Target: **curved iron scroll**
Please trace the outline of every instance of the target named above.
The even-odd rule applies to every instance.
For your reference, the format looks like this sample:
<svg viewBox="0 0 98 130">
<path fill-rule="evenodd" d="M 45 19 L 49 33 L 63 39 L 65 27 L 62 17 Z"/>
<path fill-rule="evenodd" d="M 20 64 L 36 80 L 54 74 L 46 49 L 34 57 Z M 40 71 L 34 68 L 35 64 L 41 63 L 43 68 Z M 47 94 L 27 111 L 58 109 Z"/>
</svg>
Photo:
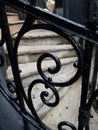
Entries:
<svg viewBox="0 0 98 130">
<path fill-rule="evenodd" d="M 46 91 L 41 93 L 41 98 L 43 102 L 44 103 L 48 106 L 54 107 L 55 106 L 59 103 L 59 95 L 55 87 L 56 86 L 67 87 L 73 83 L 80 77 L 82 69 L 82 55 L 80 46 L 78 45 L 72 37 L 72 36 L 67 34 L 67 33 L 62 30 L 58 28 L 56 28 L 52 25 L 46 24 L 41 24 L 39 25 L 35 25 L 25 26 L 27 25 L 23 26 L 23 27 L 19 33 L 16 39 L 14 46 L 14 58 L 16 59 L 15 62 L 16 65 L 18 70 L 19 70 L 18 61 L 18 55 L 17 57 L 18 51 L 18 47 L 21 39 L 24 34 L 31 30 L 40 29 L 46 29 L 54 32 L 65 38 L 71 43 L 75 50 L 77 54 L 78 58 L 78 68 L 76 73 L 73 78 L 68 81 L 64 83 L 56 83 L 52 82 L 52 79 L 47 77 L 48 76 L 45 76 L 41 67 L 41 64 L 45 57 L 46 58 L 50 58 L 55 61 L 56 65 L 56 67 L 54 68 L 48 68 L 49 73 L 53 74 L 59 72 L 61 68 L 61 64 L 59 59 L 57 58 L 59 57 L 57 57 L 52 54 L 46 53 L 41 55 L 38 60 L 37 64 L 37 68 L 39 73 L 41 76 L 43 80 L 40 80 L 42 79 L 32 81 L 32 82 L 29 87 L 28 90 L 28 100 L 23 89 L 22 83 L 21 82 L 22 92 L 26 102 L 32 113 L 40 124 L 43 124 L 39 118 L 35 110 L 34 111 L 34 107 L 31 97 L 31 91 L 34 85 L 38 83 L 40 83 L 45 84 L 45 88 L 46 86 L 47 88 L 52 90 L 55 96 L 55 101 L 53 103 L 49 103 L 45 98 L 46 97 L 49 95 Z M 28 103 L 29 100 L 29 105 Z M 43 126 L 45 127 L 44 124 Z"/>
<path fill-rule="evenodd" d="M 76 52 L 78 57 L 78 69 L 76 73 L 73 78 L 68 81 L 69 82 L 61 83 L 53 83 L 51 80 L 51 84 L 55 86 L 67 86 L 72 84 L 73 83 L 80 77 L 82 69 L 82 47 L 81 49 L 78 43 L 77 45 L 77 43 L 72 36 L 73 35 L 68 34 L 61 29 L 60 28 L 56 28 L 52 25 L 46 24 L 41 24 L 37 25 L 33 25 L 27 26 L 25 24 L 25 28 L 23 25 L 23 28 L 18 35 L 15 42 L 14 49 L 14 56 L 17 60 L 17 64 L 18 64 L 17 53 L 19 44 L 19 40 L 20 41 L 22 36 L 26 33 L 31 30 L 40 29 L 46 29 L 54 32 L 58 34 L 68 40 L 71 45 L 72 45 Z M 58 72 L 61 67 L 60 61 L 57 61 L 56 57 L 51 55 L 52 54 L 44 54 L 38 59 L 37 68 L 40 74 L 45 81 L 48 81 L 48 79 L 43 73 L 41 67 L 41 62 L 45 59 L 43 58 L 50 57 L 55 61 L 57 66 L 56 69 L 52 70 L 50 67 L 49 71 L 51 74 L 56 73 Z"/>
</svg>

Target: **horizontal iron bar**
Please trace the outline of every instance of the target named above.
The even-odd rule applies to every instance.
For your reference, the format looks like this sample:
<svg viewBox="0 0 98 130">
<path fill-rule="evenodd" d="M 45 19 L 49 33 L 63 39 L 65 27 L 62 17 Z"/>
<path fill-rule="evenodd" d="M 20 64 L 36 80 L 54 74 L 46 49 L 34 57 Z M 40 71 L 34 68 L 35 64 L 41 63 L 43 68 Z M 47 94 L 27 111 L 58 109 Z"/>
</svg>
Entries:
<svg viewBox="0 0 98 130">
<path fill-rule="evenodd" d="M 14 8 L 23 12 L 31 15 L 47 23 L 59 28 L 60 29 L 61 29 L 66 32 L 70 34 L 76 35 L 93 43 L 98 44 L 98 34 L 82 25 L 67 19 L 58 15 L 48 12 L 43 9 L 42 8 L 30 5 L 30 3 L 23 0 L 0 0 L 0 2 L 4 2 L 3 3 L 8 5 Z"/>
</svg>

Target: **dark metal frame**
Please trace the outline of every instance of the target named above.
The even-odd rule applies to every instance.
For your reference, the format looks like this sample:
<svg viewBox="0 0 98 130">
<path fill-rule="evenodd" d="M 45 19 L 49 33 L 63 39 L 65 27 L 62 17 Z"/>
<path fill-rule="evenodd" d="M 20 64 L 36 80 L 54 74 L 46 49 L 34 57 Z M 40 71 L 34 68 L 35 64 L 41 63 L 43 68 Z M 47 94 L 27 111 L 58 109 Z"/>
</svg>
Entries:
<svg viewBox="0 0 98 130">
<path fill-rule="evenodd" d="M 15 84 L 13 83 L 8 82 L 8 86 L 12 85 L 15 92 L 16 92 L 16 96 L 13 95 L 9 89 L 5 88 L 4 88 L 2 84 L 0 86 L 0 90 L 4 95 L 6 98 L 19 113 L 23 118 L 25 129 L 28 130 L 28 122 L 35 126 L 38 129 L 46 130 L 50 130 L 39 118 L 34 108 L 33 103 L 31 96 L 31 92 L 33 88 L 33 86 L 37 84 L 38 83 L 44 84 L 46 88 L 48 88 L 52 90 L 55 96 L 55 101 L 52 103 L 49 102 L 44 98 L 48 96 L 48 92 L 42 92 L 41 94 L 41 98 L 44 104 L 48 106 L 52 107 L 56 106 L 59 102 L 59 95 L 57 91 L 56 87 L 60 86 L 63 87 L 67 87 L 77 81 L 80 76 L 82 75 L 81 101 L 80 105 L 79 114 L 79 125 L 77 129 L 72 123 L 65 121 L 60 122 L 58 125 L 58 130 L 63 130 L 63 125 L 67 126 L 73 130 L 83 130 L 85 127 L 85 130 L 90 130 L 89 125 L 89 121 L 91 114 L 90 115 L 91 107 L 92 105 L 94 100 L 98 95 L 98 89 L 93 92 L 89 99 L 87 99 L 88 89 L 90 71 L 93 45 L 98 45 L 98 35 L 96 32 L 96 24 L 92 21 L 87 21 L 87 27 L 71 21 L 65 18 L 59 16 L 55 14 L 52 14 L 43 10 L 43 9 L 37 7 L 32 3 L 26 2 L 22 0 L 0 0 L 0 21 L 2 33 L 2 36 L 0 44 L 2 46 L 5 42 L 7 47 L 7 48 L 11 66 L 12 68 Z M 46 76 L 43 72 L 41 66 L 42 61 L 46 58 L 49 57 L 54 60 L 56 64 L 56 68 L 50 68 L 48 69 L 49 73 L 53 74 L 57 73 L 61 69 L 61 65 L 60 61 L 57 57 L 52 54 L 48 53 L 46 53 L 40 56 L 37 62 L 37 67 L 38 71 L 42 78 L 43 79 L 37 79 L 31 82 L 29 87 L 28 88 L 28 96 L 26 96 L 21 80 L 17 54 L 19 43 L 22 36 L 27 32 L 36 29 L 45 29 L 50 30 L 57 33 L 58 34 L 67 39 L 74 48 L 77 54 L 78 60 L 78 66 L 76 74 L 68 81 L 66 82 L 54 82 L 51 78 Z M 8 5 L 27 14 L 24 24 L 21 29 L 15 41 L 14 45 L 13 45 L 8 25 L 7 16 L 5 9 L 5 5 Z M 74 41 L 73 35 L 79 36 L 80 38 L 84 39 L 85 43 L 84 54 L 82 49 L 75 40 Z M 34 25 L 33 22 L 37 19 L 41 20 L 44 22 L 42 24 Z M 26 103 L 28 107 L 32 114 L 29 114 L 26 110 L 24 103 L 25 102 Z M 5 65 L 4 64 L 4 60 L 1 55 L 0 57 L 1 61 L 1 66 Z M 21 110 L 17 109 L 16 104 L 20 109 Z"/>
</svg>

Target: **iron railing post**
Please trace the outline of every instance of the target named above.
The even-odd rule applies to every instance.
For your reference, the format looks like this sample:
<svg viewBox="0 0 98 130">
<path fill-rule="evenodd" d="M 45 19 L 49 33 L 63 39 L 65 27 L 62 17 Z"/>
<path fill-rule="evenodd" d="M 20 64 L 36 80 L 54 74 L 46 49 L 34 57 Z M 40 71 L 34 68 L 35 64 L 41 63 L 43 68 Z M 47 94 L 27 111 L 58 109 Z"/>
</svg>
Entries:
<svg viewBox="0 0 98 130">
<path fill-rule="evenodd" d="M 18 69 L 16 73 L 15 65 L 16 66 L 14 61 L 13 50 L 13 45 L 11 37 L 8 23 L 6 11 L 5 13 L 5 6 L 1 1 L 0 3 L 0 7 L 1 17 L 2 23 L 2 27 L 4 34 L 4 39 L 5 37 L 4 41 L 5 40 L 9 55 L 10 61 L 10 63 L 12 67 L 12 71 L 14 75 L 16 75 L 20 72 L 19 71 Z M 17 84 L 20 83 L 15 80 L 17 88 L 16 87 L 16 92 L 18 96 L 17 97 L 22 111 L 25 111 L 24 101 L 19 87 L 21 85 Z M 23 120 L 24 124 L 24 128 L 25 130 L 29 130 L 29 128 L 28 124 L 24 118 Z M 17 79 L 17 75 L 16 78 L 14 77 L 16 79 Z"/>
<path fill-rule="evenodd" d="M 84 127 L 86 129 L 84 130 L 88 130 L 90 129 L 89 126 L 89 120 L 91 115 L 90 112 L 90 107 L 87 107 L 88 94 L 89 88 L 89 82 L 90 72 L 92 65 L 91 67 L 92 53 L 94 45 L 92 42 L 86 41 L 85 44 L 84 54 L 83 63 L 83 69 L 82 78 L 83 76 L 82 81 L 82 85 L 81 98 L 81 102 L 79 112 L 80 112 L 79 117 L 79 125 L 78 130 L 83 130 Z M 96 32 L 97 21 L 98 15 L 98 9 L 96 5 L 97 5 L 97 0 L 92 0 L 90 1 L 89 2 L 89 7 L 87 19 L 87 26 L 91 31 Z M 91 78 L 96 79 L 95 75 L 96 76 L 97 76 L 96 74 L 92 76 L 95 76 Z M 94 85 L 95 85 L 94 83 L 93 85 L 93 86 L 90 87 L 95 87 Z M 93 81 L 95 82 L 97 80 Z"/>
</svg>

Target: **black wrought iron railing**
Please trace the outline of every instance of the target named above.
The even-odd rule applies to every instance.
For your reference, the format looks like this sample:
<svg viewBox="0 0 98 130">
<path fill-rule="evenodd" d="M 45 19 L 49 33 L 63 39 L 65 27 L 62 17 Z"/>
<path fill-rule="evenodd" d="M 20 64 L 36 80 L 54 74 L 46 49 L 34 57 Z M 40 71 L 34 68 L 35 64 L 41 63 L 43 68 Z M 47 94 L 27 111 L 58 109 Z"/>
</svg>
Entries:
<svg viewBox="0 0 98 130">
<path fill-rule="evenodd" d="M 87 98 L 89 87 L 89 79 L 91 64 L 92 54 L 92 50 L 94 45 L 98 46 L 98 35 L 96 29 L 97 31 L 97 23 L 96 19 L 92 19 L 92 17 L 89 17 L 87 23 L 87 27 L 71 21 L 65 18 L 59 16 L 55 14 L 50 13 L 40 8 L 35 6 L 32 1 L 31 3 L 23 0 L 0 0 L 0 26 L 2 35 L 1 38 L 0 45 L 6 44 L 11 65 L 14 78 L 14 82 L 13 83 L 7 82 L 9 83 L 4 83 L 9 87 L 4 87 L 2 83 L 2 79 L 1 78 L 0 87 L 0 92 L 5 96 L 7 100 L 13 107 L 21 116 L 23 119 L 24 125 L 24 129 L 27 130 L 31 129 L 50 130 L 49 126 L 46 126 L 41 120 L 37 114 L 37 113 L 33 105 L 33 101 L 31 95 L 32 90 L 35 85 L 39 83 L 45 85 L 45 87 L 51 89 L 55 96 L 55 100 L 52 104 L 44 97 L 48 97 L 48 93 L 43 91 L 40 96 L 44 104 L 50 107 L 54 107 L 58 104 L 60 99 L 59 96 L 58 92 L 56 88 L 60 86 L 63 87 L 67 87 L 77 81 L 82 74 L 81 100 L 80 103 L 79 114 L 78 123 L 78 127 L 77 129 L 75 125 L 70 122 L 66 121 L 66 119 L 58 124 L 58 130 L 63 130 L 63 126 L 68 126 L 70 129 L 75 130 L 90 130 L 89 123 L 89 122 L 91 115 L 91 107 L 94 101 L 98 95 L 98 89 L 94 89 L 92 93 L 89 98 L 90 99 Z M 78 60 L 77 72 L 76 73 L 70 80 L 66 82 L 62 82 L 58 81 L 58 82 L 53 81 L 51 77 L 47 77 L 44 73 L 41 66 L 42 62 L 45 58 L 49 58 L 53 59 L 57 67 L 53 68 L 49 68 L 48 70 L 50 74 L 55 74 L 60 71 L 61 67 L 61 64 L 59 58 L 49 53 L 42 54 L 39 58 L 37 62 L 37 69 L 39 73 L 39 75 L 43 78 L 34 80 L 29 84 L 27 96 L 26 94 L 23 87 L 20 75 L 20 72 L 18 62 L 18 58 L 17 54 L 19 43 L 21 39 L 22 36 L 29 31 L 35 29 L 43 29 L 50 30 L 57 33 L 58 34 L 68 40 L 73 47 L 77 54 Z M 27 15 L 24 23 L 16 38 L 15 43 L 13 44 L 8 24 L 7 15 L 5 8 L 6 4 L 7 5 L 17 10 L 21 11 Z M 84 50 L 78 44 L 73 37 L 73 35 L 78 36 L 84 40 L 85 41 L 85 45 Z M 3 56 L 0 56 L 0 58 L 1 62 L 0 67 L 3 67 L 5 61 L 4 60 Z M 41 24 L 33 24 L 36 19 L 42 20 L 44 22 Z M 25 105 L 25 104 L 28 106 L 30 113 L 26 110 Z M 32 124 L 33 128 L 28 125 L 28 124 Z M 9 88 L 10 85 L 13 89 L 9 90 L 10 86 Z M 96 18 L 95 14 L 93 18 Z"/>
</svg>

